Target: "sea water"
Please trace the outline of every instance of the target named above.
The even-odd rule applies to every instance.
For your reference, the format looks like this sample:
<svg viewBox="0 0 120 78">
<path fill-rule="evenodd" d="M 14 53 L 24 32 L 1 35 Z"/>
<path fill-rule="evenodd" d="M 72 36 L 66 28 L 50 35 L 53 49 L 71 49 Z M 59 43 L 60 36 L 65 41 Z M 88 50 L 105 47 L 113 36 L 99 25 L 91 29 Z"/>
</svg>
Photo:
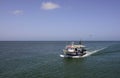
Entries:
<svg viewBox="0 0 120 78">
<path fill-rule="evenodd" d="M 59 55 L 63 53 L 62 49 L 63 50 L 65 46 L 71 43 L 70 41 L 1 41 L 0 44 L 0 78 L 120 78 L 120 42 L 118 41 L 86 41 L 83 43 L 86 47 L 90 54 L 87 57 L 78 59 L 71 59 L 61 58 Z"/>
</svg>

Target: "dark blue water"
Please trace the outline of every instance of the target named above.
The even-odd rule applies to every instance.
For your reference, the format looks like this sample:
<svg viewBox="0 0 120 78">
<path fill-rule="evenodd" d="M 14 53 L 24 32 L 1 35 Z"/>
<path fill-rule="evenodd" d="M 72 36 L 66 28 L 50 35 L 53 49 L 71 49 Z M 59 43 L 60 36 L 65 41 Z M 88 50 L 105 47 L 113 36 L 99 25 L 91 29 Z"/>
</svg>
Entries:
<svg viewBox="0 0 120 78">
<path fill-rule="evenodd" d="M 0 78 L 120 78 L 120 42 L 96 41 L 84 42 L 84 45 L 88 46 L 86 47 L 88 51 L 93 52 L 102 48 L 105 48 L 85 58 L 79 59 L 67 59 L 59 57 L 59 56 L 62 52 L 63 54 L 62 49 L 67 45 L 71 43 L 67 41 L 32 41 L 34 42 L 28 41 L 23 41 L 18 42 L 12 41 L 5 42 L 7 41 L 1 41 L 0 44 Z"/>
</svg>

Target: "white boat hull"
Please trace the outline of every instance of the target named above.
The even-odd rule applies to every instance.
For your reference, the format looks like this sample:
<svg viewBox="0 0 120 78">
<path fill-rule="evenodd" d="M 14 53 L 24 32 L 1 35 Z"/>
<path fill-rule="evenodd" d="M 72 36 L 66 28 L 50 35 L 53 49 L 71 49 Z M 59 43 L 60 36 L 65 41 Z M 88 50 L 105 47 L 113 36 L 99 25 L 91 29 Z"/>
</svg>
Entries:
<svg viewBox="0 0 120 78">
<path fill-rule="evenodd" d="M 66 55 L 61 54 L 60 57 L 65 58 L 83 58 L 88 56 L 90 54 L 85 53 L 87 54 L 80 56 L 81 55 L 76 56 L 72 56 Z"/>
</svg>

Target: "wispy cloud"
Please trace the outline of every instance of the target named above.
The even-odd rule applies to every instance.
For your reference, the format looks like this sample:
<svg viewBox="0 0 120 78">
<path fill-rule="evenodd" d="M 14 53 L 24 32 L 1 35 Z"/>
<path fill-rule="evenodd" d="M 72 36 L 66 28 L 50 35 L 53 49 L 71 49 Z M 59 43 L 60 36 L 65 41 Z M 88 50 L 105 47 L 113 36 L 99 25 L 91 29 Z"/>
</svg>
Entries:
<svg viewBox="0 0 120 78">
<path fill-rule="evenodd" d="M 23 15 L 23 10 L 16 10 L 12 11 L 12 14 L 17 15 Z"/>
<path fill-rule="evenodd" d="M 47 2 L 43 2 L 40 8 L 44 10 L 51 10 L 55 9 L 60 8 L 60 5 L 56 4 L 57 3 Z"/>
</svg>

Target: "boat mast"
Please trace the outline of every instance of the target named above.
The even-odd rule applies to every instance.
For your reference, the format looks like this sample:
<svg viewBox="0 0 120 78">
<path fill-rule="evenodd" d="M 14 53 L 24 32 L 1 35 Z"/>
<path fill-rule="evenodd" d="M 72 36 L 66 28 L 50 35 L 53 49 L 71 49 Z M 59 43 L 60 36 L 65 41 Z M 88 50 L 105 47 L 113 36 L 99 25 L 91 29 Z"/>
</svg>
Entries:
<svg viewBox="0 0 120 78">
<path fill-rule="evenodd" d="M 72 47 L 74 44 L 74 42 L 72 42 Z"/>
<path fill-rule="evenodd" d="M 80 39 L 79 44 L 82 45 L 82 41 Z"/>
</svg>

